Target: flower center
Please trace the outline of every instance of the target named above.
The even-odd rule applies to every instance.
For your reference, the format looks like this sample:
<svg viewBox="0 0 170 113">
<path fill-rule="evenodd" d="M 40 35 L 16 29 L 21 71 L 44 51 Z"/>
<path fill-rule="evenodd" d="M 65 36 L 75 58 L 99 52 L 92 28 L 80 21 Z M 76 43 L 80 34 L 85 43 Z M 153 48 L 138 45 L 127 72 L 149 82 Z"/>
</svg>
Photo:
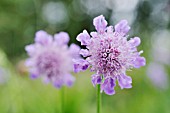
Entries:
<svg viewBox="0 0 170 113">
<path fill-rule="evenodd" d="M 101 74 L 112 73 L 115 71 L 119 70 L 121 67 L 121 65 L 118 59 L 118 57 L 120 54 L 120 52 L 116 49 L 118 48 L 116 48 L 111 45 L 111 41 L 107 40 L 101 40 L 100 44 L 100 48 L 97 49 L 99 50 L 97 50 L 99 54 L 98 55 L 98 68 L 100 68 L 99 71 L 100 69 L 99 73 Z"/>
<path fill-rule="evenodd" d="M 55 75 L 59 75 L 60 71 L 59 72 L 60 68 L 59 70 L 61 64 L 59 58 L 58 54 L 57 56 L 55 52 L 47 51 L 49 52 L 45 52 L 39 55 L 39 57 L 37 57 L 37 62 L 36 64 L 38 68 L 38 70 L 41 74 L 45 74 L 50 77 Z"/>
</svg>

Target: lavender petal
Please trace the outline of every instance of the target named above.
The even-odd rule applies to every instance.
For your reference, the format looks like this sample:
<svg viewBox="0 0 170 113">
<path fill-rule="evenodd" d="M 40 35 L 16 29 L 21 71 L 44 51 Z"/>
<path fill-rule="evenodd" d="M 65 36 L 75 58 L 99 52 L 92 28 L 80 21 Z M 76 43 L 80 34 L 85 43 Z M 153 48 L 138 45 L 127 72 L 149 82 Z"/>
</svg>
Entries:
<svg viewBox="0 0 170 113">
<path fill-rule="evenodd" d="M 141 66 L 145 66 L 146 64 L 146 59 L 143 57 L 139 57 L 141 56 L 137 57 L 135 61 L 134 62 L 134 67 L 136 68 L 140 68 Z"/>
<path fill-rule="evenodd" d="M 130 25 L 129 27 L 127 20 L 122 20 L 117 24 L 115 26 L 115 32 L 116 32 L 123 35 L 124 36 L 127 34 L 130 29 Z"/>
<path fill-rule="evenodd" d="M 94 18 L 93 21 L 93 25 L 94 25 L 96 30 L 100 33 L 101 33 L 101 34 L 105 32 L 107 24 L 107 21 L 106 21 L 104 16 L 102 15 L 99 16 Z"/>
<path fill-rule="evenodd" d="M 139 37 L 133 37 L 135 38 L 131 38 L 129 41 L 129 43 L 133 46 L 131 47 L 136 47 L 140 45 L 141 41 Z"/>
<path fill-rule="evenodd" d="M 92 83 L 95 88 L 96 84 L 101 84 L 102 82 L 102 76 L 98 75 L 99 74 L 95 74 L 91 76 Z"/>
<path fill-rule="evenodd" d="M 101 90 L 105 92 L 106 94 L 111 95 L 115 94 L 115 92 L 114 88 L 116 85 L 115 80 L 112 78 L 107 78 L 103 81 L 105 82 L 101 85 Z"/>
<path fill-rule="evenodd" d="M 132 84 L 131 86 L 132 80 L 130 76 L 126 76 L 125 74 L 122 74 L 117 77 L 119 85 L 121 88 L 121 89 L 128 88 L 132 88 Z"/>
<path fill-rule="evenodd" d="M 54 35 L 54 39 L 57 43 L 57 44 L 61 45 L 62 44 L 68 44 L 68 43 L 70 39 L 68 33 L 64 32 L 60 32 Z"/>
<path fill-rule="evenodd" d="M 41 30 L 37 32 L 36 33 L 35 38 L 35 42 L 40 44 L 43 45 L 47 45 L 51 44 L 51 43 L 53 40 L 52 36 L 45 32 L 46 31 Z"/>
<path fill-rule="evenodd" d="M 77 73 L 81 71 L 85 71 L 87 68 L 88 70 L 89 64 L 86 60 L 82 59 L 74 60 L 76 59 L 73 60 L 74 64 L 74 72 Z"/>
<path fill-rule="evenodd" d="M 77 37 L 77 39 L 76 37 L 77 41 L 81 42 L 81 45 L 88 45 L 90 41 L 90 36 L 86 30 L 84 30 L 82 34 L 81 32 Z"/>
</svg>

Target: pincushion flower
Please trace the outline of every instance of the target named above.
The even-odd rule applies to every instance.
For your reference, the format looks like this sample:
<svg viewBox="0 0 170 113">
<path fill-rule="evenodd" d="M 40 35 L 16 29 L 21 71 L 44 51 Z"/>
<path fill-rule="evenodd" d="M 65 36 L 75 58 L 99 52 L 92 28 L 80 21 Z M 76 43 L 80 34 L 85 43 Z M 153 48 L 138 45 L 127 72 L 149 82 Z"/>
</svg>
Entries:
<svg viewBox="0 0 170 113">
<path fill-rule="evenodd" d="M 122 20 L 117 24 L 113 27 L 114 26 L 107 26 L 107 22 L 104 17 L 105 16 L 101 15 L 95 18 L 94 17 L 93 24 L 98 32 L 91 32 L 89 36 L 88 32 L 85 30 L 79 34 L 76 39 L 80 42 L 81 42 L 81 45 L 86 46 L 86 49 L 81 49 L 79 53 L 84 57 L 86 58 L 84 59 L 80 59 L 74 60 L 74 71 L 77 72 L 84 71 L 89 68 L 91 68 L 90 70 L 96 73 L 92 76 L 92 82 L 95 87 L 98 83 L 99 84 L 101 85 L 100 90 L 105 92 L 106 94 L 111 95 L 115 94 L 115 92 L 114 88 L 116 85 L 116 81 L 118 81 L 118 83 L 121 88 L 121 89 L 126 88 L 130 88 L 132 87 L 131 82 L 132 84 L 132 80 L 131 77 L 126 75 L 126 71 L 131 69 L 134 68 L 140 68 L 140 67 L 145 65 L 145 58 L 140 56 L 140 54 L 144 52 L 142 51 L 138 52 L 137 50 L 137 46 L 139 46 L 141 42 L 140 38 L 139 37 L 135 37 L 128 40 L 127 36 L 129 36 L 127 34 L 130 29 L 130 28 L 127 21 L 126 20 Z"/>
<path fill-rule="evenodd" d="M 30 57 L 30 58 L 27 59 L 26 64 L 29 68 L 29 70 L 31 74 L 31 78 L 36 78 L 40 77 L 42 78 L 44 82 L 49 83 L 47 82 L 52 82 L 52 83 L 56 88 L 60 88 L 63 85 L 71 86 L 75 80 L 75 78 L 69 73 L 71 72 L 73 68 L 73 64 L 72 59 L 75 58 L 73 59 L 79 58 L 80 54 L 79 56 L 78 51 L 80 50 L 79 46 L 75 45 L 76 44 L 71 44 L 69 48 L 68 45 L 67 45 L 69 41 L 69 35 L 65 32 L 61 32 L 57 34 L 54 35 L 54 37 L 50 35 L 44 31 L 40 30 L 42 31 L 38 31 L 35 36 L 35 43 L 33 44 L 27 45 L 25 49 Z"/>
</svg>

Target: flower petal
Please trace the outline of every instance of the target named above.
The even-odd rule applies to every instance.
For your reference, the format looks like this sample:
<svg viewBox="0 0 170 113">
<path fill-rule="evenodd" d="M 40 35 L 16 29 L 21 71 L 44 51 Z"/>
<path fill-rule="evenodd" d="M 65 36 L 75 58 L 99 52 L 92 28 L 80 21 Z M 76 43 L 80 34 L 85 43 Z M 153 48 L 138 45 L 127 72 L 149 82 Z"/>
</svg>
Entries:
<svg viewBox="0 0 170 113">
<path fill-rule="evenodd" d="M 107 26 L 107 33 L 113 33 L 113 26 L 109 26 L 108 28 Z"/>
<path fill-rule="evenodd" d="M 30 78 L 33 79 L 35 79 L 39 77 L 40 75 L 39 71 L 36 70 L 38 69 L 34 67 L 29 69 L 30 74 Z"/>
<path fill-rule="evenodd" d="M 130 29 L 130 25 L 129 27 L 127 20 L 122 20 L 117 24 L 115 26 L 115 32 L 116 32 L 124 36 L 127 34 Z"/>
<path fill-rule="evenodd" d="M 81 33 L 77 36 L 76 40 L 77 38 L 77 41 L 81 42 L 81 45 L 88 45 L 90 41 L 90 36 L 86 30 L 83 30 L 83 33 Z"/>
<path fill-rule="evenodd" d="M 146 59 L 143 57 L 139 57 L 141 56 L 137 57 L 133 64 L 134 64 L 135 69 L 136 68 L 140 68 L 141 66 L 145 66 L 146 64 Z"/>
<path fill-rule="evenodd" d="M 132 80 L 130 76 L 126 76 L 125 74 L 120 74 L 122 75 L 118 75 L 117 77 L 119 85 L 121 88 L 121 89 L 126 88 L 132 88 L 132 84 L 131 86 Z"/>
<path fill-rule="evenodd" d="M 60 79 L 56 79 L 56 81 L 55 79 L 53 83 L 54 87 L 59 88 L 61 88 L 63 86 L 64 82 L 64 81 Z"/>
<path fill-rule="evenodd" d="M 35 65 L 35 61 L 31 58 L 27 58 L 29 59 L 25 60 L 25 66 L 29 67 L 33 67 Z"/>
<path fill-rule="evenodd" d="M 73 84 L 75 80 L 75 77 L 70 74 L 66 74 L 64 78 L 66 79 L 64 79 L 65 85 L 68 85 L 66 86 L 71 87 Z"/>
<path fill-rule="evenodd" d="M 30 56 L 33 56 L 34 55 L 36 51 L 35 46 L 34 44 L 29 44 L 31 45 L 27 45 L 25 48 L 25 49 Z"/>
<path fill-rule="evenodd" d="M 53 39 L 51 35 L 50 35 L 46 32 L 42 30 L 41 30 L 37 32 L 36 33 L 35 38 L 35 42 L 41 44 L 42 45 L 46 45 L 51 44 L 51 43 Z"/>
<path fill-rule="evenodd" d="M 31 73 L 30 76 L 31 79 L 36 79 L 40 76 L 34 73 Z"/>
<path fill-rule="evenodd" d="M 90 56 L 89 55 L 89 51 L 86 49 L 81 49 L 79 53 L 80 54 L 84 57 Z"/>
<path fill-rule="evenodd" d="M 80 56 L 79 51 L 80 53 L 80 47 L 79 46 L 75 44 L 71 44 L 69 50 L 70 53 L 73 58 L 79 58 Z"/>
<path fill-rule="evenodd" d="M 99 16 L 94 18 L 93 21 L 93 25 L 94 25 L 96 30 L 100 33 L 101 33 L 101 34 L 105 32 L 107 24 L 107 21 L 106 21 L 104 16 L 102 15 Z"/>
<path fill-rule="evenodd" d="M 114 88 L 116 85 L 115 80 L 112 78 L 107 78 L 103 81 L 105 82 L 101 85 L 101 89 L 103 92 L 103 89 L 105 93 L 109 95 L 111 95 L 115 94 L 115 92 Z"/>
<path fill-rule="evenodd" d="M 97 38 L 98 37 L 98 33 L 96 32 L 91 32 L 90 34 L 93 38 Z"/>
<path fill-rule="evenodd" d="M 99 74 L 95 74 L 91 76 L 93 86 L 94 86 L 95 88 L 96 84 L 101 84 L 102 82 L 102 76 L 98 75 Z"/>
<path fill-rule="evenodd" d="M 75 73 L 86 70 L 87 68 L 88 70 L 89 64 L 86 60 L 82 59 L 74 60 L 76 59 L 73 60 L 74 64 L 74 71 Z"/>
<path fill-rule="evenodd" d="M 57 44 L 61 45 L 59 44 L 68 44 L 68 43 L 70 39 L 68 33 L 64 32 L 60 32 L 54 35 L 54 39 L 57 43 Z"/>
<path fill-rule="evenodd" d="M 141 41 L 139 37 L 133 37 L 135 38 L 131 38 L 129 41 L 130 44 L 134 47 L 136 47 L 140 45 Z"/>
</svg>

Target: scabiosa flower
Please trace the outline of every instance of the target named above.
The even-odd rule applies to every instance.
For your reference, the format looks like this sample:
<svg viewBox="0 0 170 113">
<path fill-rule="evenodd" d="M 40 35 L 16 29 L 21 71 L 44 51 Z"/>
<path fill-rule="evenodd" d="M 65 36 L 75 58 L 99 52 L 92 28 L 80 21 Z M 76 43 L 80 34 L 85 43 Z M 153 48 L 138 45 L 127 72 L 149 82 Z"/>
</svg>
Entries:
<svg viewBox="0 0 170 113">
<path fill-rule="evenodd" d="M 131 88 L 132 78 L 126 75 L 126 70 L 130 70 L 132 68 L 140 68 L 140 67 L 145 65 L 145 58 L 140 56 L 140 55 L 143 51 L 138 52 L 137 50 L 137 46 L 139 46 L 141 41 L 139 37 L 135 37 L 130 39 L 129 41 L 127 38 L 127 34 L 130 29 L 126 20 L 121 21 L 113 27 L 114 26 L 108 26 L 107 28 L 107 22 L 104 17 L 103 15 L 102 15 L 95 18 L 94 17 L 93 24 L 98 32 L 92 32 L 91 31 L 90 36 L 86 30 L 85 30 L 77 36 L 77 40 L 82 43 L 81 44 L 81 45 L 86 46 L 87 49 L 81 49 L 79 53 L 84 57 L 87 59 L 83 60 L 85 59 L 79 59 L 74 61 L 74 71 L 77 72 L 83 71 L 90 67 L 91 67 L 91 71 L 94 71 L 95 73 L 92 77 L 92 82 L 95 87 L 96 83 L 101 85 L 101 93 L 103 90 L 106 94 L 111 95 L 115 94 L 114 88 L 116 85 L 116 80 L 117 80 L 121 89 L 126 88 Z"/>
<path fill-rule="evenodd" d="M 38 31 L 35 36 L 35 43 L 27 46 L 26 47 L 25 49 L 30 57 L 31 58 L 27 59 L 26 64 L 29 68 L 29 70 L 31 74 L 31 78 L 36 78 L 40 77 L 43 78 L 43 81 L 49 83 L 47 82 L 52 82 L 53 84 L 56 88 L 60 88 L 63 85 L 71 86 L 75 80 L 75 79 L 70 73 L 72 70 L 73 64 L 72 60 L 73 58 L 75 59 L 80 57 L 80 55 L 78 53 L 80 49 L 79 46 L 75 45 L 76 44 L 71 44 L 69 48 L 68 45 L 67 45 L 69 41 L 69 35 L 65 32 L 61 32 L 57 34 L 54 35 L 54 37 L 50 35 L 44 31 Z"/>
</svg>

